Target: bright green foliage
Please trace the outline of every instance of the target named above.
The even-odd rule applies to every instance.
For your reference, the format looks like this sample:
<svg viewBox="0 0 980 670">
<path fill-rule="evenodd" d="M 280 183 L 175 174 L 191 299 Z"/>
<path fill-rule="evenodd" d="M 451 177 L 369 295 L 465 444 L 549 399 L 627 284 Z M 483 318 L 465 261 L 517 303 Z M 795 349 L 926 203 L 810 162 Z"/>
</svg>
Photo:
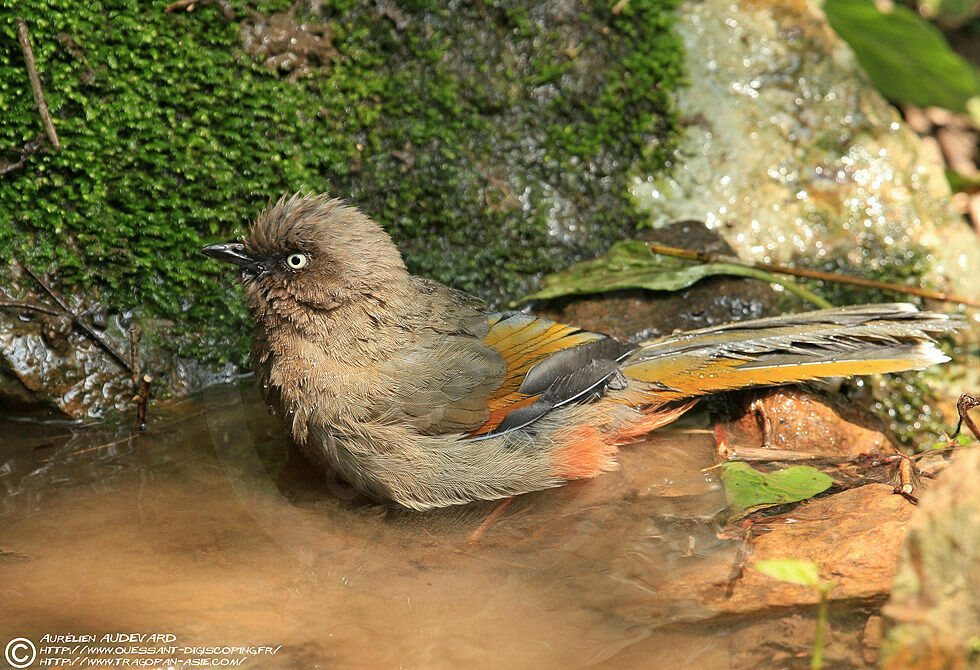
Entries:
<svg viewBox="0 0 980 670">
<path fill-rule="evenodd" d="M 820 580 L 819 573 L 819 567 L 815 562 L 795 559 L 773 559 L 753 563 L 754 568 L 777 580 L 811 587 L 819 593 L 820 600 L 816 623 L 816 632 L 814 637 L 813 652 L 810 666 L 812 670 L 818 670 L 823 667 L 824 636 L 827 625 L 828 597 L 830 593 L 836 586 L 836 582 L 825 582 Z"/>
<path fill-rule="evenodd" d="M 980 95 L 980 80 L 976 68 L 953 51 L 940 31 L 909 8 L 896 4 L 883 11 L 873 0 L 826 0 L 823 7 L 830 24 L 853 49 L 859 61 L 877 88 L 892 101 L 910 103 L 920 106 L 938 106 L 960 112 L 966 111 L 968 101 Z"/>
<path fill-rule="evenodd" d="M 237 16 L 230 22 L 215 4 L 198 4 L 192 12 L 164 13 L 168 1 L 101 0 L 0 0 L 0 159 L 17 157 L 13 151 L 41 131 L 12 19 L 22 15 L 28 22 L 48 100 L 64 149 L 35 153 L 22 168 L 0 179 L 0 255 L 14 253 L 38 270 L 55 269 L 64 293 L 96 294 L 115 310 L 136 309 L 146 317 L 175 322 L 166 338 L 186 354 L 239 361 L 246 346 L 244 306 L 227 269 L 199 255 L 201 245 L 237 236 L 269 199 L 300 190 L 331 193 L 351 200 L 386 227 L 405 252 L 410 269 L 499 302 L 525 291 L 534 277 L 598 253 L 633 231 L 639 218 L 626 196 L 629 175 L 661 170 L 673 122 L 666 97 L 679 78 L 680 42 L 670 31 L 675 0 L 632 0 L 620 17 L 611 15 L 609 3 L 571 3 L 568 17 L 489 1 L 449 10 L 436 1 L 398 2 L 405 22 L 381 14 L 376 1 L 326 0 L 318 17 L 296 16 L 332 25 L 336 61 L 292 81 L 244 51 L 240 30 L 252 14 L 233 1 Z M 289 9 L 289 0 L 258 0 L 249 6 L 264 16 Z"/>
<path fill-rule="evenodd" d="M 736 519 L 757 510 L 777 505 L 797 502 L 821 493 L 833 485 L 833 479 L 819 470 L 810 466 L 794 466 L 770 472 L 762 472 L 743 462 L 736 461 L 723 463 L 721 477 L 732 515 Z"/>
<path fill-rule="evenodd" d="M 818 588 L 821 583 L 819 575 L 819 567 L 815 562 L 793 559 L 775 559 L 755 562 L 752 566 L 767 575 L 780 581 Z"/>
</svg>

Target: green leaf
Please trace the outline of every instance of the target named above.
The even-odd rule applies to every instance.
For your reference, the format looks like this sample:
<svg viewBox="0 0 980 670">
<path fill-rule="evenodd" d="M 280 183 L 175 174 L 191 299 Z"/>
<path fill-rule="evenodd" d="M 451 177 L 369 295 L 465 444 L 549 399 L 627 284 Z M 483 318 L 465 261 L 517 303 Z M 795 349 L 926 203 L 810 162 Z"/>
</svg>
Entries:
<svg viewBox="0 0 980 670">
<path fill-rule="evenodd" d="M 834 482 L 832 478 L 819 470 L 810 466 L 795 466 L 771 472 L 762 472 L 753 468 L 744 462 L 727 462 L 722 465 L 723 470 L 721 476 L 725 489 L 726 496 L 734 518 L 739 518 L 753 511 L 776 505 L 800 501 L 818 494 L 829 488 Z"/>
<path fill-rule="evenodd" d="M 543 300 L 569 295 L 589 294 L 615 290 L 640 288 L 649 290 L 676 291 L 687 287 L 706 277 L 718 275 L 730 275 L 746 277 L 781 285 L 801 297 L 822 307 L 831 306 L 828 302 L 790 281 L 779 278 L 767 272 L 732 263 L 696 263 L 672 257 L 654 254 L 646 243 L 638 241 L 617 242 L 605 255 L 597 259 L 577 264 L 566 270 L 546 276 L 542 281 L 542 289 L 520 301 Z"/>
<path fill-rule="evenodd" d="M 814 562 L 794 559 L 773 559 L 754 563 L 753 567 L 771 577 L 780 581 L 798 584 L 815 588 L 819 588 L 821 584 L 818 565 Z"/>
<path fill-rule="evenodd" d="M 950 188 L 955 192 L 975 193 L 980 191 L 980 177 L 969 175 L 965 175 L 952 169 L 947 168 L 945 172 L 947 180 L 950 184 Z"/>
<path fill-rule="evenodd" d="M 936 106 L 960 112 L 966 111 L 968 99 L 980 94 L 980 79 L 975 68 L 952 50 L 940 31 L 911 10 L 897 3 L 889 12 L 883 12 L 870 0 L 826 0 L 823 8 L 832 27 L 852 48 L 859 61 L 879 91 L 890 100 L 924 106 Z"/>
</svg>

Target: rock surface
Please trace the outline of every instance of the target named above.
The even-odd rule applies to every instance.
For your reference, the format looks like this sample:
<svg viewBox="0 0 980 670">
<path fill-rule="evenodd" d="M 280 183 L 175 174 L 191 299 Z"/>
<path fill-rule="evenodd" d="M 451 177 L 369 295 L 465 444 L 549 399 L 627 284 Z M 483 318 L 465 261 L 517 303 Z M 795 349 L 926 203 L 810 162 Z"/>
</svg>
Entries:
<svg viewBox="0 0 980 670">
<path fill-rule="evenodd" d="M 639 202 L 649 210 L 654 227 L 681 219 L 700 219 L 719 232 L 744 258 L 811 265 L 894 281 L 909 279 L 979 296 L 980 241 L 950 205 L 950 190 L 940 169 L 927 163 L 916 136 L 901 121 L 897 112 L 873 89 L 854 57 L 813 4 L 800 0 L 786 3 L 710 0 L 682 5 L 678 27 L 687 48 L 686 69 L 691 85 L 678 93 L 678 109 L 685 129 L 675 165 L 668 177 L 638 176 L 633 190 Z M 850 303 L 881 298 L 874 292 L 849 290 Z"/>
<path fill-rule="evenodd" d="M 841 394 L 794 387 L 780 387 L 729 394 L 722 412 L 731 445 L 737 451 L 738 446 L 761 447 L 826 456 L 848 456 L 866 453 L 880 453 L 892 451 L 886 427 L 880 419 L 854 402 L 850 402 Z"/>
<path fill-rule="evenodd" d="M 883 650 L 885 668 L 975 668 L 980 662 L 980 452 L 972 449 L 957 453 L 951 466 L 940 475 L 911 519 L 891 597 L 884 611 L 888 618 L 889 628 Z"/>
</svg>

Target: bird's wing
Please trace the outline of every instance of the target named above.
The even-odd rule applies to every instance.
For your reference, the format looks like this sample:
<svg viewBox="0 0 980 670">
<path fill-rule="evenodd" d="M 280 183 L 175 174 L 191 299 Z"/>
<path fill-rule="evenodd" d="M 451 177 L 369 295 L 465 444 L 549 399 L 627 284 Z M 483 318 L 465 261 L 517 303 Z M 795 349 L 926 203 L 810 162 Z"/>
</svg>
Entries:
<svg viewBox="0 0 980 670">
<path fill-rule="evenodd" d="M 480 299 L 430 280 L 412 277 L 417 292 L 411 321 L 406 322 L 404 347 L 376 366 L 376 374 L 387 389 L 375 410 L 379 416 L 398 423 L 410 423 L 422 434 L 466 433 L 483 424 L 489 416 L 487 398 L 504 380 L 506 364 L 502 356 L 482 341 L 490 330 Z"/>
<path fill-rule="evenodd" d="M 506 363 L 506 373 L 502 383 L 486 399 L 490 415 L 484 423 L 471 432 L 473 436 L 495 434 L 527 425 L 556 407 L 577 400 L 600 394 L 605 387 L 616 382 L 619 374 L 617 360 L 634 348 L 603 335 L 523 313 L 500 313 L 489 317 L 489 330 L 482 342 L 501 356 Z"/>
<path fill-rule="evenodd" d="M 423 434 L 464 433 L 477 438 L 526 426 L 555 408 L 570 402 L 594 398 L 621 378 L 617 361 L 634 348 L 603 335 L 521 313 L 502 313 L 473 319 L 474 306 L 463 301 L 465 294 L 448 293 L 440 286 L 438 305 L 454 302 L 449 310 L 434 309 L 424 327 L 416 330 L 416 341 L 380 365 L 379 377 L 387 382 L 386 405 L 377 409 L 394 421 L 411 423 Z"/>
</svg>

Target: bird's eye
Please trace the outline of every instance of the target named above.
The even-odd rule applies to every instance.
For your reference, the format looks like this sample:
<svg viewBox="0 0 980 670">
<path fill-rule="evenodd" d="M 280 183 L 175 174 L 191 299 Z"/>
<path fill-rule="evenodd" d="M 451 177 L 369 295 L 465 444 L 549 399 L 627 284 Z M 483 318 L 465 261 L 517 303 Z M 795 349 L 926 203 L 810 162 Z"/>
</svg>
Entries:
<svg viewBox="0 0 980 670">
<path fill-rule="evenodd" d="M 297 270 L 304 268 L 308 263 L 308 256 L 302 253 L 293 253 L 286 257 L 286 264 L 290 269 Z"/>
</svg>

